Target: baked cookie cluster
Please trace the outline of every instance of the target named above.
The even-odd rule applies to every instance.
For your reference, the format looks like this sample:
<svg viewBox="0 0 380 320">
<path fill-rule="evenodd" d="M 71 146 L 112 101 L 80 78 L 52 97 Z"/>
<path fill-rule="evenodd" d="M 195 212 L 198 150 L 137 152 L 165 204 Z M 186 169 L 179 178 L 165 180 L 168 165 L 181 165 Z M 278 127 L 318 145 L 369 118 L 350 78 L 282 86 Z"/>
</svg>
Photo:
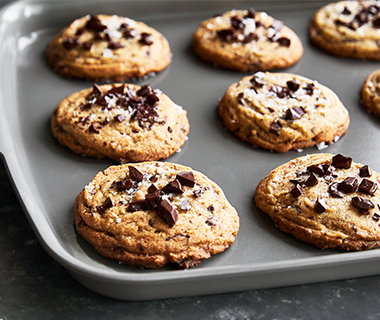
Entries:
<svg viewBox="0 0 380 320">
<path fill-rule="evenodd" d="M 280 21 L 275 19 L 264 12 L 257 12 L 252 9 L 247 10 L 233 10 L 204 21 L 200 24 L 193 37 L 193 46 L 195 51 L 203 60 L 214 63 L 215 65 L 244 72 L 285 68 L 297 62 L 301 57 L 303 53 L 303 47 L 301 42 L 297 35 Z"/>
<path fill-rule="evenodd" d="M 258 72 L 251 76 L 247 76 L 230 86 L 220 101 L 218 111 L 226 127 L 241 139 L 251 144 L 278 152 L 283 152 L 300 149 L 316 145 L 323 147 L 336 141 L 347 131 L 350 121 L 348 112 L 334 92 L 317 82 L 297 75 L 281 73 Z"/>
<path fill-rule="evenodd" d="M 189 125 L 186 111 L 181 107 L 177 105 L 159 90 L 153 89 L 148 85 L 118 84 L 99 86 L 95 84 L 92 88 L 86 89 L 73 94 L 62 100 L 55 109 L 52 116 L 51 125 L 53 135 L 62 145 L 66 146 L 76 153 L 98 158 L 107 157 L 123 163 L 163 159 L 178 151 L 185 141 L 189 130 Z"/>
<path fill-rule="evenodd" d="M 76 20 L 54 37 L 48 45 L 46 51 L 49 62 L 57 72 L 64 76 L 82 78 L 93 81 L 111 80 L 118 81 L 134 78 L 139 78 L 162 71 L 170 64 L 172 55 L 168 41 L 161 33 L 141 22 L 126 17 L 102 15 L 89 15 Z"/>
<path fill-rule="evenodd" d="M 101 255 L 135 266 L 150 268 L 158 268 L 170 263 L 175 263 L 181 268 L 188 268 L 199 264 L 202 260 L 227 249 L 233 244 L 239 228 L 239 219 L 237 213 L 227 200 L 221 189 L 204 175 L 188 167 L 166 162 L 145 162 L 134 164 L 127 164 L 119 166 L 112 166 L 97 174 L 78 196 L 75 203 L 74 218 L 76 229 Z"/>
<path fill-rule="evenodd" d="M 294 159 L 276 168 L 258 184 L 255 195 L 256 206 L 269 215 L 280 230 L 292 234 L 295 238 L 323 249 L 332 248 L 344 250 L 362 250 L 374 248 L 380 246 L 380 194 L 378 188 L 380 181 L 380 175 L 365 165 L 354 163 L 352 158 L 341 155 L 321 154 L 314 154 Z"/>
</svg>

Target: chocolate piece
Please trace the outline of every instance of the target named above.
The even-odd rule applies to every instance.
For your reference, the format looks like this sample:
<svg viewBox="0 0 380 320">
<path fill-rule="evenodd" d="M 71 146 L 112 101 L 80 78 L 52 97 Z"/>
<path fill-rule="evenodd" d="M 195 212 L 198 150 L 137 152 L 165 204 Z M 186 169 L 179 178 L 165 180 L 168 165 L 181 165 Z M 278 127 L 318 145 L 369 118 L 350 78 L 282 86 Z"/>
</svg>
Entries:
<svg viewBox="0 0 380 320">
<path fill-rule="evenodd" d="M 225 29 L 217 31 L 217 34 L 222 40 L 227 41 L 232 41 L 236 39 L 237 38 L 235 33 L 235 29 L 231 27 L 232 28 L 226 29 Z"/>
<path fill-rule="evenodd" d="M 116 187 L 119 191 L 128 190 L 134 187 L 135 182 L 131 179 L 127 179 L 125 180 L 116 182 Z"/>
<path fill-rule="evenodd" d="M 302 193 L 302 187 L 298 184 L 296 184 L 292 189 L 291 191 L 292 195 L 296 198 L 300 196 Z"/>
<path fill-rule="evenodd" d="M 157 191 L 147 194 L 145 198 L 154 209 L 157 209 L 159 204 L 161 200 L 161 195 L 160 197 L 159 192 L 157 189 Z"/>
<path fill-rule="evenodd" d="M 237 100 L 239 104 L 243 105 L 245 104 L 244 99 L 244 94 L 245 93 L 241 92 L 237 95 Z"/>
<path fill-rule="evenodd" d="M 235 17 L 231 17 L 230 22 L 232 27 L 234 27 L 236 29 L 244 29 L 245 27 L 244 23 L 242 23 L 242 20 L 234 16 Z"/>
<path fill-rule="evenodd" d="M 211 206 L 207 207 L 207 209 L 209 212 L 213 212 L 215 209 L 213 205 L 209 205 Z"/>
<path fill-rule="evenodd" d="M 206 221 L 205 223 L 210 226 L 212 227 L 217 225 L 217 222 L 220 220 L 216 217 L 209 217 Z"/>
<path fill-rule="evenodd" d="M 346 6 L 341 13 L 344 15 L 350 15 L 351 13 L 351 12 Z"/>
<path fill-rule="evenodd" d="M 359 173 L 360 177 L 370 177 L 372 175 L 372 171 L 368 165 L 365 165 L 361 167 Z"/>
<path fill-rule="evenodd" d="M 119 122 L 123 122 L 126 118 L 124 114 L 118 114 L 120 115 L 116 115 L 114 118 L 115 121 Z"/>
<path fill-rule="evenodd" d="M 97 207 L 97 209 L 98 213 L 102 215 L 105 214 L 105 211 L 113 206 L 112 200 L 108 197 L 107 198 L 101 206 Z"/>
<path fill-rule="evenodd" d="M 193 172 L 189 171 L 190 172 L 181 172 L 177 174 L 176 179 L 178 179 L 183 186 L 194 187 L 195 183 L 195 178 Z"/>
<path fill-rule="evenodd" d="M 159 191 L 155 185 L 154 184 L 150 184 L 152 185 L 148 188 L 148 192 L 149 194 L 154 193 L 158 193 Z"/>
<path fill-rule="evenodd" d="M 373 196 L 375 193 L 378 187 L 378 185 L 374 182 L 370 180 L 366 179 L 363 179 L 359 186 L 359 188 L 358 190 L 366 194 Z"/>
<path fill-rule="evenodd" d="M 308 83 L 303 89 L 305 90 L 307 94 L 311 96 L 311 94 L 312 96 L 315 88 L 315 85 L 312 83 Z"/>
<path fill-rule="evenodd" d="M 378 221 L 380 220 L 380 215 L 376 213 L 374 213 L 373 218 L 372 216 L 373 220 Z"/>
<path fill-rule="evenodd" d="M 359 197 L 357 196 L 352 198 L 352 204 L 356 207 L 360 209 L 362 209 L 366 210 L 374 208 L 374 207 L 373 203 L 369 200 L 362 197 Z"/>
<path fill-rule="evenodd" d="M 318 180 L 314 173 L 311 173 L 308 179 L 306 180 L 305 185 L 308 186 L 316 186 L 314 185 L 318 184 Z"/>
<path fill-rule="evenodd" d="M 346 179 L 338 184 L 338 189 L 346 193 L 351 193 L 355 192 L 357 188 L 359 183 L 357 179 L 353 177 L 347 177 Z"/>
<path fill-rule="evenodd" d="M 108 44 L 108 48 L 112 50 L 121 49 L 119 48 L 124 48 L 124 44 L 123 46 L 120 42 L 116 42 L 112 41 Z"/>
<path fill-rule="evenodd" d="M 91 41 L 87 41 L 85 42 L 84 42 L 82 46 L 84 50 L 89 51 L 90 51 L 93 46 L 93 43 Z"/>
<path fill-rule="evenodd" d="M 259 77 L 254 75 L 250 80 L 250 81 L 256 89 L 257 88 L 262 88 L 264 85 L 264 81 L 263 83 Z"/>
<path fill-rule="evenodd" d="M 156 175 L 152 176 L 149 180 L 152 182 L 157 182 L 158 181 L 158 177 L 159 176 Z"/>
<path fill-rule="evenodd" d="M 318 164 L 320 165 L 312 165 L 307 168 L 307 171 L 310 172 L 317 174 L 318 176 L 323 177 L 325 174 L 325 172 L 323 164 Z"/>
<path fill-rule="evenodd" d="M 183 193 L 182 185 L 178 179 L 175 179 L 166 185 L 162 190 L 165 193 Z"/>
<path fill-rule="evenodd" d="M 277 39 L 277 43 L 278 42 L 280 46 L 289 47 L 290 47 L 291 41 L 291 40 L 285 37 L 279 37 L 281 38 Z"/>
<path fill-rule="evenodd" d="M 187 201 L 186 199 L 182 201 L 180 206 L 181 210 L 185 211 L 189 211 L 191 208 L 190 204 L 188 203 L 188 199 Z"/>
<path fill-rule="evenodd" d="M 88 129 L 90 133 L 92 133 L 99 134 L 100 132 L 98 128 L 96 128 L 94 124 L 92 124 L 88 127 L 90 128 Z"/>
<path fill-rule="evenodd" d="M 153 44 L 153 36 L 151 34 L 144 32 L 145 33 L 141 33 L 139 42 L 144 45 L 148 45 L 149 46 Z"/>
<path fill-rule="evenodd" d="M 317 198 L 317 200 L 314 207 L 315 212 L 319 214 L 325 212 L 327 208 L 326 204 L 324 199 L 320 198 Z"/>
<path fill-rule="evenodd" d="M 270 124 L 270 131 L 278 135 L 280 135 L 281 129 L 282 129 L 281 122 L 280 124 L 279 120 L 276 120 Z"/>
<path fill-rule="evenodd" d="M 163 199 L 164 200 L 161 200 L 159 205 L 158 208 L 157 214 L 164 219 L 164 220 L 168 225 L 169 227 L 173 227 L 178 219 L 178 214 L 176 210 L 174 208 L 167 200 Z"/>
<path fill-rule="evenodd" d="M 306 113 L 302 107 L 293 107 L 287 110 L 286 111 L 286 119 L 289 120 L 295 120 L 300 118 Z"/>
<path fill-rule="evenodd" d="M 252 8 L 249 8 L 248 11 L 248 13 L 246 17 L 249 18 L 254 19 L 256 15 L 256 11 Z"/>
<path fill-rule="evenodd" d="M 66 49 L 71 50 L 77 47 L 80 42 L 81 41 L 77 38 L 67 38 L 62 41 L 63 45 Z"/>
<path fill-rule="evenodd" d="M 148 210 L 151 208 L 150 204 L 147 200 L 143 199 L 145 200 L 139 200 L 132 202 L 129 204 L 128 209 L 131 213 L 132 212 L 143 210 Z"/>
<path fill-rule="evenodd" d="M 94 30 L 98 32 L 104 31 L 107 27 L 101 23 L 100 19 L 99 18 L 95 16 L 91 16 L 90 20 L 87 22 L 86 27 L 88 29 Z"/>
<path fill-rule="evenodd" d="M 300 84 L 293 80 L 288 81 L 286 82 L 287 86 L 289 89 L 290 90 L 294 92 L 295 92 L 299 89 L 300 85 Z"/>
<path fill-rule="evenodd" d="M 143 172 L 142 174 L 139 170 L 132 166 L 129 166 L 129 173 L 131 178 L 139 182 L 142 182 L 144 177 Z"/>
<path fill-rule="evenodd" d="M 146 96 L 152 91 L 150 85 L 148 84 L 144 85 L 142 85 L 139 90 L 136 91 L 136 93 L 137 95 L 142 97 Z"/>
<path fill-rule="evenodd" d="M 133 29 L 128 29 L 124 31 L 123 34 L 124 38 L 128 39 L 132 39 L 137 36 L 137 30 Z"/>
<path fill-rule="evenodd" d="M 338 198 L 343 198 L 345 196 L 342 192 L 338 191 L 339 183 L 334 183 L 330 185 L 328 191 L 331 197 Z"/>
<path fill-rule="evenodd" d="M 351 167 L 352 159 L 353 158 L 343 156 L 342 154 L 337 154 L 339 155 L 335 155 L 332 159 L 332 164 L 335 168 L 344 169 L 348 169 Z"/>
<path fill-rule="evenodd" d="M 198 198 L 202 196 L 202 194 L 206 191 L 203 189 L 199 189 L 194 191 L 193 190 L 193 194 L 195 198 Z"/>
<path fill-rule="evenodd" d="M 250 33 L 244 38 L 243 43 L 249 43 L 253 41 L 257 41 L 259 38 L 257 34 L 255 33 Z"/>
</svg>

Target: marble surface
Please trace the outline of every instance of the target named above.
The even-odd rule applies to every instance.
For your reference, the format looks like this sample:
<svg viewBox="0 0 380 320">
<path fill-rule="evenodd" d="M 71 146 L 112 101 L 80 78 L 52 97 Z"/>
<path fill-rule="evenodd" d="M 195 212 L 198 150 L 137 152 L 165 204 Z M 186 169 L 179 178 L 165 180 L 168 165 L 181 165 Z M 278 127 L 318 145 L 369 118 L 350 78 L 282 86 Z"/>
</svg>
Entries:
<svg viewBox="0 0 380 320">
<path fill-rule="evenodd" d="M 290 287 L 250 291 L 216 295 L 189 297 L 174 299 L 134 302 L 114 300 L 97 294 L 87 289 L 75 281 L 68 272 L 48 255 L 39 243 L 22 210 L 2 162 L 0 169 L 0 320 L 65 319 L 101 319 L 105 320 L 130 319 L 136 320 L 143 319 L 183 319 L 219 319 L 223 320 L 242 319 L 380 319 L 380 276 L 362 278 Z"/>
</svg>

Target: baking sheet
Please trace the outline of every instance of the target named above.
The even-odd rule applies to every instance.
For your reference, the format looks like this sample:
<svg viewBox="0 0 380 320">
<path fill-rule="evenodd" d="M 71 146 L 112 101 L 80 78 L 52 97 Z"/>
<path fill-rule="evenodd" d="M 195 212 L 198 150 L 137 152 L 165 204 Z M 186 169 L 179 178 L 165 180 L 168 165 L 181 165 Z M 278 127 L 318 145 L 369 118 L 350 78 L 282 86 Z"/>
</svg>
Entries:
<svg viewBox="0 0 380 320">
<path fill-rule="evenodd" d="M 380 250 L 348 253 L 330 250 L 321 250 L 300 242 L 278 230 L 267 215 L 256 209 L 253 199 L 255 189 L 259 181 L 274 168 L 298 156 L 317 152 L 342 153 L 353 158 L 355 162 L 369 164 L 375 171 L 380 171 L 380 121 L 366 112 L 359 104 L 360 87 L 369 73 L 380 67 L 378 62 L 336 58 L 321 51 L 308 43 L 307 26 L 314 11 L 327 2 L 317 1 L 107 1 L 20 1 L 5 7 L 1 13 L 0 44 L 0 149 L 21 204 L 41 243 L 49 254 L 66 268 L 80 283 L 97 292 L 114 298 L 130 300 L 143 300 L 217 293 L 283 286 L 378 274 L 380 270 Z M 102 257 L 75 232 L 72 220 L 72 210 L 76 196 L 98 171 L 116 163 L 109 160 L 99 160 L 76 155 L 55 142 L 50 132 L 50 115 L 57 103 L 71 93 L 90 87 L 94 84 L 83 80 L 63 78 L 54 73 L 46 61 L 44 50 L 50 39 L 62 28 L 78 17 L 98 13 L 123 15 L 144 22 L 166 35 L 173 53 L 173 61 L 167 69 L 154 77 L 137 82 L 161 89 L 175 102 L 187 110 L 190 126 L 189 139 L 178 153 L 165 160 L 189 166 L 203 173 L 221 186 L 230 202 L 240 214 L 241 227 L 235 242 L 230 249 L 203 262 L 198 267 L 187 270 L 177 270 L 171 266 L 156 270 L 136 269 Z M 200 22 L 214 15 L 232 9 L 247 9 L 252 6 L 258 11 L 264 11 L 283 22 L 297 33 L 304 44 L 305 52 L 299 63 L 283 71 L 302 75 L 320 82 L 335 91 L 350 112 L 351 124 L 347 134 L 325 150 L 314 148 L 279 154 L 256 148 L 243 142 L 226 130 L 216 111 L 218 102 L 230 84 L 238 81 L 247 74 L 217 68 L 196 58 L 191 46 L 192 35 Z"/>
</svg>

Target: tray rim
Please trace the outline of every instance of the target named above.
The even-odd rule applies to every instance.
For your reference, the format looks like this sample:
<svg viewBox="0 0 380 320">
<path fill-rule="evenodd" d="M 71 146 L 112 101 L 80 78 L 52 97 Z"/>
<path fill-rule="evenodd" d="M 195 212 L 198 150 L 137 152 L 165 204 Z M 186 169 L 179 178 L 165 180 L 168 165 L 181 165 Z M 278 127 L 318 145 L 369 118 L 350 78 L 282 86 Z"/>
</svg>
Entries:
<svg viewBox="0 0 380 320">
<path fill-rule="evenodd" d="M 172 271 L 161 271 L 158 273 L 142 273 L 142 274 L 114 271 L 107 273 L 106 271 L 97 269 L 87 265 L 82 261 L 71 255 L 64 249 L 56 238 L 51 229 L 47 228 L 40 228 L 40 224 L 48 225 L 48 221 L 36 221 L 37 216 L 34 211 L 29 208 L 29 201 L 25 195 L 28 195 L 28 185 L 23 185 L 24 177 L 12 173 L 20 170 L 20 165 L 14 151 L 16 148 L 11 137 L 5 133 L 0 135 L 0 154 L 14 189 L 25 214 L 33 228 L 40 242 L 46 251 L 56 260 L 71 272 L 77 275 L 84 275 L 112 282 L 123 282 L 123 284 L 136 284 L 158 282 L 174 282 L 180 280 L 184 280 L 219 277 L 228 275 L 233 277 L 245 275 L 250 276 L 256 276 L 259 274 L 268 274 L 281 271 L 286 272 L 300 270 L 316 270 L 319 268 L 327 267 L 334 268 L 346 263 L 355 264 L 363 263 L 363 261 L 375 262 L 380 261 L 380 251 L 375 249 L 361 252 L 346 252 L 329 255 L 287 260 L 282 260 L 280 266 L 277 261 L 244 265 L 215 266 L 208 268 Z M 0 26 L 3 22 L 4 16 L 8 10 L 11 10 L 17 6 L 21 6 L 25 3 L 41 4 L 50 2 L 46 0 L 19 0 L 5 5 L 0 12 Z M 2 132 L 8 132 L 9 125 L 6 117 L 1 117 Z M 379 269 L 364 275 L 372 275 L 380 273 Z M 0 103 L 2 102 L 2 94 L 0 91 Z M 2 39 L 2 31 L 0 31 L 0 39 Z M 0 105 L 0 110 L 4 109 Z"/>
</svg>

